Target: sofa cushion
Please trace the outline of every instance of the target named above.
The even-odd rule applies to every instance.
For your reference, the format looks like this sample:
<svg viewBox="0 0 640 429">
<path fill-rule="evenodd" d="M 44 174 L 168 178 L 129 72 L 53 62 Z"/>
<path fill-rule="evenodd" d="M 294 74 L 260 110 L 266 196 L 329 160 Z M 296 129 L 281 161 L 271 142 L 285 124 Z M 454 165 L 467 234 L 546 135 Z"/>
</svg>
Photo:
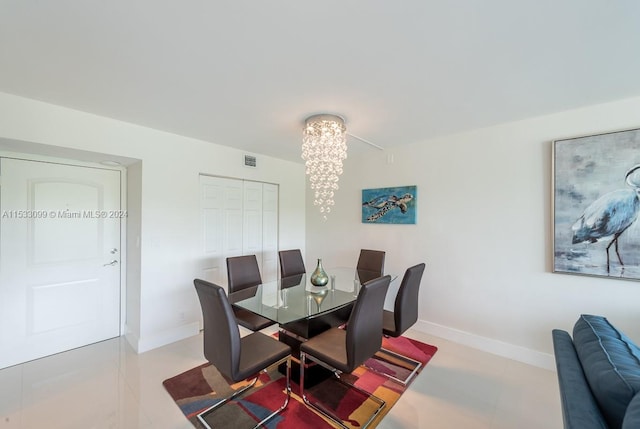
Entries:
<svg viewBox="0 0 640 429">
<path fill-rule="evenodd" d="M 609 426 L 613 429 L 620 429 L 628 406 L 632 399 L 640 390 L 640 349 L 625 335 L 609 323 L 607 319 L 601 316 L 581 315 L 574 327 L 573 336 L 574 345 L 590 387 L 595 398 Z"/>
</svg>

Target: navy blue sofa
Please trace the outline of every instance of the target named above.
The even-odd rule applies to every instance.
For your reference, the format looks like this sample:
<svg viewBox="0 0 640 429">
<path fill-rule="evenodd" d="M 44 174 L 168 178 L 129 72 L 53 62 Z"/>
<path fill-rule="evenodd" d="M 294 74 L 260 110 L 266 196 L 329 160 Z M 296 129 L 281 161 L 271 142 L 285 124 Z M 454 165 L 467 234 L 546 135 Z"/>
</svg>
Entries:
<svg viewBox="0 0 640 429">
<path fill-rule="evenodd" d="M 640 429 L 640 360 L 640 349 L 624 334 L 615 328 L 604 316 L 581 315 L 573 328 L 573 338 L 564 330 L 554 329 L 552 334 L 565 429 Z"/>
</svg>

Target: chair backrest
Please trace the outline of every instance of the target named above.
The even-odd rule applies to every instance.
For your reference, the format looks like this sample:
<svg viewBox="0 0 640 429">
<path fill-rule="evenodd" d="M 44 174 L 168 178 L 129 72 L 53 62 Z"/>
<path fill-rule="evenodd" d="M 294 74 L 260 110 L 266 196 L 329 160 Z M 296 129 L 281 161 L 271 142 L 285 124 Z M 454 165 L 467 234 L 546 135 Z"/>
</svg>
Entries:
<svg viewBox="0 0 640 429">
<path fill-rule="evenodd" d="M 382 277 L 384 270 L 385 251 L 382 251 L 365 249 L 361 249 L 356 268 L 360 276 L 361 282 L 365 282 L 372 278 Z"/>
<path fill-rule="evenodd" d="M 292 275 L 287 277 L 283 277 L 280 281 L 280 288 L 283 289 L 287 289 L 292 287 L 299 286 L 301 282 L 305 279 L 306 279 L 305 274 L 299 274 L 295 275 Z"/>
<path fill-rule="evenodd" d="M 194 283 L 202 309 L 204 328 L 203 332 L 204 340 L 204 356 L 211 363 L 224 375 L 234 380 L 239 370 L 241 346 L 240 333 L 231 307 L 223 288 L 215 284 L 199 279 L 195 279 Z"/>
<path fill-rule="evenodd" d="M 385 298 L 391 279 L 388 275 L 370 281 L 362 285 L 355 304 L 348 321 L 346 338 L 347 361 L 350 372 L 374 355 L 380 348 L 382 344 L 383 309 Z"/>
<path fill-rule="evenodd" d="M 406 270 L 397 294 L 394 305 L 394 315 L 395 329 L 398 336 L 403 333 L 417 322 L 418 316 L 418 301 L 419 289 L 425 266 L 424 262 L 411 267 Z"/>
<path fill-rule="evenodd" d="M 230 257 L 226 259 L 228 280 L 228 291 L 231 293 L 254 286 L 260 285 L 262 282 L 256 255 L 246 255 L 244 256 Z"/>
<path fill-rule="evenodd" d="M 283 278 L 306 273 L 304 262 L 301 253 L 300 249 L 294 249 L 292 250 L 287 250 L 279 251 L 279 259 L 281 271 L 281 277 Z"/>
</svg>

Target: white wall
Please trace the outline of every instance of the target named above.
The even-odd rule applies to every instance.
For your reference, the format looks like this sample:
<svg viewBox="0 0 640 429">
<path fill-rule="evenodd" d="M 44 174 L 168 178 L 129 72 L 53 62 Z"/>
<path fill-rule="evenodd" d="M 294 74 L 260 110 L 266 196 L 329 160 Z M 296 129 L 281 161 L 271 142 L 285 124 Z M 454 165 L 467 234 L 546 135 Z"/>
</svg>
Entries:
<svg viewBox="0 0 640 429">
<path fill-rule="evenodd" d="M 357 159 L 347 158 L 334 211 L 325 223 L 313 205 L 311 192 L 307 194 L 307 264 L 322 256 L 325 266 L 355 264 L 360 247 L 387 250 L 386 269 L 402 275 L 408 266 L 424 261 L 427 265 L 422 284 L 418 329 L 520 360 L 549 368 L 553 368 L 551 332 L 554 327 L 571 330 L 580 313 L 602 314 L 632 338 L 640 342 L 640 283 L 636 282 L 552 273 L 551 206 L 551 141 L 562 138 L 640 127 L 640 97 L 438 138 L 383 152 L 372 150 Z M 417 225 L 374 225 L 361 223 L 361 189 L 417 184 L 419 201 Z M 393 154 L 394 164 L 387 164 L 388 154 Z M 640 154 L 629 163 L 640 163 Z M 349 145 L 361 144 L 351 139 Z"/>
<path fill-rule="evenodd" d="M 200 309 L 192 282 L 194 277 L 201 275 L 199 199 L 198 175 L 202 173 L 275 183 L 280 185 L 279 241 L 281 246 L 305 248 L 305 190 L 303 165 L 258 155 L 259 168 L 251 169 L 242 166 L 243 152 L 220 145 L 188 138 L 23 98 L 0 93 L 0 139 L 23 142 L 32 150 L 31 143 L 42 144 L 68 155 L 72 149 L 116 155 L 141 160 L 131 168 L 131 180 L 139 186 L 129 191 L 129 198 L 141 198 L 133 209 L 140 225 L 129 230 L 134 236 L 128 237 L 128 262 L 131 270 L 127 287 L 127 317 L 131 322 L 126 335 L 134 347 L 141 352 L 197 333 Z M 49 156 L 57 152 L 47 150 Z"/>
<path fill-rule="evenodd" d="M 128 284 L 127 312 L 131 322 L 129 339 L 140 352 L 195 333 L 200 310 L 191 282 L 201 268 L 199 259 L 198 173 L 244 178 L 280 184 L 280 248 L 302 248 L 308 269 L 314 269 L 315 259 L 322 256 L 325 266 L 355 264 L 360 247 L 387 250 L 387 270 L 402 275 L 406 267 L 422 261 L 427 263 L 421 294 L 419 329 L 542 366 L 553 367 L 550 330 L 555 327 L 570 329 L 580 313 L 603 314 L 635 340 L 640 341 L 637 304 L 640 300 L 640 284 L 636 282 L 556 274 L 551 274 L 551 140 L 640 126 L 640 97 L 434 139 L 380 153 L 373 149 L 361 156 L 347 158 L 334 211 L 324 222 L 307 192 L 305 217 L 304 166 L 259 155 L 260 168 L 252 171 L 241 166 L 242 152 L 233 149 L 14 96 L 0 93 L 0 138 L 122 156 L 142 160 L 130 172 L 140 186 L 139 193 L 140 241 L 139 284 Z M 365 225 L 360 222 L 361 189 L 397 185 L 418 185 L 418 225 Z M 387 164 L 387 155 L 394 154 L 394 164 Z M 128 240 L 135 253 L 136 241 Z"/>
</svg>

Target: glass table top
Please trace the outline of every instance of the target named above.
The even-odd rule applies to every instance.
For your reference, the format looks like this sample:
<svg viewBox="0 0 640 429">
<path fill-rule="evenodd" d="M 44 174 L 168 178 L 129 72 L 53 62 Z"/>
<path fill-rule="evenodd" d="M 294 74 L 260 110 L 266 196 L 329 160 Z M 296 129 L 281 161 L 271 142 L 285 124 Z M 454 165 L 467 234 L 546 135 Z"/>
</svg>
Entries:
<svg viewBox="0 0 640 429">
<path fill-rule="evenodd" d="M 371 279 L 370 273 L 364 272 L 358 272 L 355 268 L 340 267 L 325 269 L 330 279 L 328 285 L 321 287 L 315 286 L 310 283 L 311 273 L 280 279 L 243 290 L 229 295 L 230 302 L 278 323 L 283 324 L 313 316 L 339 308 L 355 301 L 361 284 Z M 392 280 L 396 278 L 392 275 Z"/>
</svg>

